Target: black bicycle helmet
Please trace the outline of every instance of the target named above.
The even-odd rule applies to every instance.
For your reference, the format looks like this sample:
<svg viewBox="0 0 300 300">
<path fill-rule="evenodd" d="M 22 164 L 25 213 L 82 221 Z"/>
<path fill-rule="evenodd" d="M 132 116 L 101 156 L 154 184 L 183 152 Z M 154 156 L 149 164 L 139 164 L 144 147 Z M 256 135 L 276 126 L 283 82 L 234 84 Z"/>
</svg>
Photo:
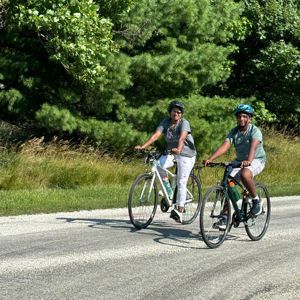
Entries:
<svg viewBox="0 0 300 300">
<path fill-rule="evenodd" d="M 238 115 L 239 113 L 243 113 L 247 114 L 252 117 L 254 114 L 254 109 L 249 105 L 245 104 L 242 104 L 238 105 L 235 109 L 234 113 L 236 114 L 234 115 Z"/>
<path fill-rule="evenodd" d="M 168 112 L 171 113 L 171 110 L 174 108 L 176 108 L 180 109 L 183 114 L 184 112 L 184 104 L 182 102 L 175 100 L 171 102 L 170 101 L 168 108 Z"/>
</svg>

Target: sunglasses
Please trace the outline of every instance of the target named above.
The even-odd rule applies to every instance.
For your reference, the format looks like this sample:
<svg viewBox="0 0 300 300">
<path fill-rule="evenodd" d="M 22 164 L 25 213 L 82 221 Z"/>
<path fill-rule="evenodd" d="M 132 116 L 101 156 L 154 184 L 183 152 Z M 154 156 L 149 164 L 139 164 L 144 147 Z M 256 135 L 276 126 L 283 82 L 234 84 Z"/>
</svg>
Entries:
<svg viewBox="0 0 300 300">
<path fill-rule="evenodd" d="M 182 111 L 176 110 L 172 110 L 172 113 L 178 114 L 182 114 Z"/>
</svg>

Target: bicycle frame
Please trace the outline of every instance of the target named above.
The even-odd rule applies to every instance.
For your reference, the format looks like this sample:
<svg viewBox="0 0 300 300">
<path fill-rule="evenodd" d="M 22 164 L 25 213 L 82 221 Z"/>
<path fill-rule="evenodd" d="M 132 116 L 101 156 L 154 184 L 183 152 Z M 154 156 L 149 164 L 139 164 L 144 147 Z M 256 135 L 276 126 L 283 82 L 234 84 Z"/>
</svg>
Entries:
<svg viewBox="0 0 300 300">
<path fill-rule="evenodd" d="M 224 199 L 229 199 L 233 207 L 236 214 L 237 220 L 240 222 L 247 222 L 248 219 L 245 212 L 245 204 L 248 198 L 248 192 L 244 185 L 238 181 L 233 177 L 229 175 L 234 167 L 231 165 L 229 165 L 225 167 L 224 175 L 221 184 L 224 188 L 225 192 Z M 242 189 L 242 196 L 243 194 L 241 207 L 240 209 L 237 203 L 237 202 L 232 200 L 229 196 L 228 191 L 229 183 L 228 179 L 232 181 L 238 186 Z M 223 206 L 225 202 L 226 201 L 223 201 Z"/>
<path fill-rule="evenodd" d="M 157 177 L 164 197 L 170 207 L 175 205 L 176 201 L 173 200 L 176 199 L 176 192 L 175 194 L 177 183 L 177 174 L 172 173 L 172 172 L 167 169 L 162 167 L 160 164 L 158 159 L 152 158 L 152 162 L 151 173 L 153 176 L 150 187 L 150 192 L 153 188 L 154 182 Z M 165 171 L 168 175 L 172 177 L 172 183 L 171 185 L 174 192 L 174 198 L 170 199 L 167 192 L 160 174 L 158 170 L 158 168 L 159 168 Z M 192 199 L 193 195 L 188 189 L 186 190 L 187 194 L 187 198 L 186 203 L 189 202 L 188 199 Z"/>
<path fill-rule="evenodd" d="M 158 168 L 160 168 L 165 171 L 166 171 L 168 175 L 169 175 L 173 178 L 172 183 L 172 188 L 174 191 L 176 184 L 176 179 L 177 175 L 162 167 L 160 165 L 159 161 L 155 159 L 152 164 L 151 172 L 153 175 L 152 182 L 151 180 L 150 190 L 152 190 L 155 179 L 158 178 L 158 180 L 164 196 L 170 207 L 171 205 L 172 207 L 173 202 L 169 197 L 165 187 L 163 183 L 163 181 L 158 170 Z"/>
</svg>

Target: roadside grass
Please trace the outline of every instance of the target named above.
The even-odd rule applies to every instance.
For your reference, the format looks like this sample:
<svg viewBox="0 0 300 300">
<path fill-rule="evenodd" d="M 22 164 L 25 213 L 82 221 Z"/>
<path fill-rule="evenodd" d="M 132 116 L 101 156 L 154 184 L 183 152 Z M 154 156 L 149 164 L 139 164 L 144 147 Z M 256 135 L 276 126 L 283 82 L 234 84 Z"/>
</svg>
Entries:
<svg viewBox="0 0 300 300">
<path fill-rule="evenodd" d="M 0 204 L 0 216 L 9 216 L 23 214 L 47 213 L 69 211 L 103 209 L 121 207 L 126 207 L 127 203 L 127 197 L 129 190 L 128 185 L 124 186 L 118 185 L 107 185 L 103 186 L 90 186 L 71 189 L 35 189 L 31 190 L 27 189 L 23 190 L 5 190 L 0 191 L 0 195 L 1 199 Z"/>
<path fill-rule="evenodd" d="M 6 190 L 59 188 L 66 189 L 79 188 L 85 186 L 127 185 L 141 170 L 137 167 L 138 164 L 112 157 L 98 150 L 86 145 L 74 146 L 66 141 L 53 141 L 50 143 L 44 143 L 42 139 L 33 139 L 20 146 L 18 151 L 2 151 L 1 155 L 3 163 L 0 162 L 1 173 L 0 174 L 0 190 Z"/>
<path fill-rule="evenodd" d="M 145 170 L 142 158 L 115 158 L 88 145 L 74 145 L 70 142 L 54 140 L 48 144 L 41 139 L 33 138 L 15 147 L 4 143 L 0 150 L 0 215 L 5 216 L 22 214 L 45 213 L 64 211 L 86 210 L 104 208 L 126 207 L 130 186 L 136 176 Z M 285 135 L 268 129 L 265 133 L 265 147 L 268 158 L 266 169 L 255 179 L 267 185 L 271 196 L 300 195 L 300 141 L 299 137 Z M 201 178 L 205 193 L 206 188 L 222 179 L 222 169 L 204 168 L 202 172 Z M 222 159 L 229 162 L 234 156 L 232 152 Z M 199 163 L 203 158 L 198 157 Z"/>
</svg>

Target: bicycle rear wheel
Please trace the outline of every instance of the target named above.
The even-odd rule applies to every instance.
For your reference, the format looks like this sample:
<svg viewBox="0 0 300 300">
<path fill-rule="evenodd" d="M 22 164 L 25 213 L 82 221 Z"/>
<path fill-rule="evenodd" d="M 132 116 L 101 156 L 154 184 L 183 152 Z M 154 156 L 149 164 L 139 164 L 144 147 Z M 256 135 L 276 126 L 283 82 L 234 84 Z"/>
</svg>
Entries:
<svg viewBox="0 0 300 300">
<path fill-rule="evenodd" d="M 201 183 L 198 177 L 193 174 L 190 174 L 187 184 L 187 199 L 186 199 L 184 212 L 182 215 L 182 224 L 189 224 L 193 222 L 197 216 L 199 212 L 202 199 L 202 194 Z"/>
<path fill-rule="evenodd" d="M 209 248 L 216 248 L 220 246 L 224 241 L 228 232 L 230 224 L 231 208 L 230 203 L 228 199 L 224 194 L 224 188 L 221 186 L 212 186 L 207 192 L 202 203 L 200 213 L 200 229 L 203 240 Z M 216 225 L 220 217 L 225 214 L 227 215 L 227 221 L 225 229 L 221 229 Z"/>
<path fill-rule="evenodd" d="M 153 175 L 145 173 L 137 177 L 131 187 L 129 195 L 128 204 L 128 210 L 131 223 L 138 229 L 146 228 L 152 221 L 156 212 L 158 200 L 158 192 L 157 185 L 155 181 L 152 183 Z"/>
<path fill-rule="evenodd" d="M 255 217 L 250 217 L 245 225 L 245 227 L 247 234 L 251 240 L 256 241 L 260 240 L 265 234 L 267 230 L 269 224 L 271 211 L 271 206 L 270 199 L 267 188 L 262 184 L 257 183 L 256 186 L 256 190 L 261 202 L 262 208 L 262 213 Z M 247 204 L 247 211 L 249 214 L 249 212 L 251 208 L 251 204 Z"/>
</svg>

